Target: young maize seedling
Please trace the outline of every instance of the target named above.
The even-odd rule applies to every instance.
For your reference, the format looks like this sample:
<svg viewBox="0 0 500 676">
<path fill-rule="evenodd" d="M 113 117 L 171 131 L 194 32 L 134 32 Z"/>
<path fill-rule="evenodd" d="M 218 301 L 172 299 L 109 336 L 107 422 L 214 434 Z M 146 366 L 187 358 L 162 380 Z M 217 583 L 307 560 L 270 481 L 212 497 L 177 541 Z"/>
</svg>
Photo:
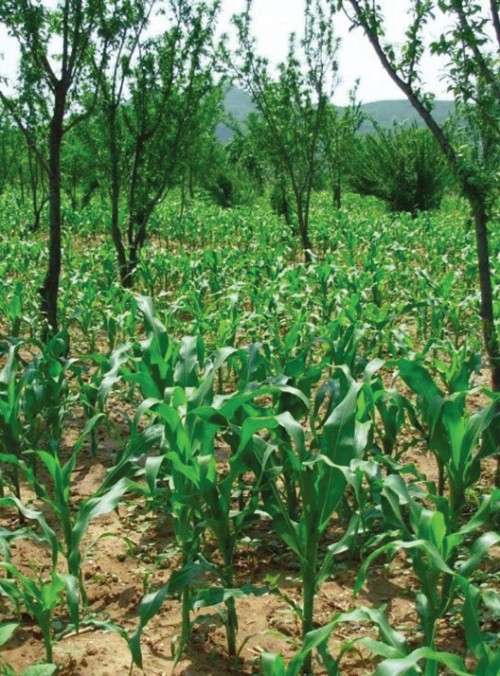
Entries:
<svg viewBox="0 0 500 676">
<path fill-rule="evenodd" d="M 424 634 L 424 650 L 435 650 L 437 623 L 449 610 L 460 590 L 461 578 L 469 579 L 491 547 L 500 542 L 500 535 L 492 531 L 482 534 L 473 544 L 465 561 L 458 563 L 459 547 L 466 543 L 471 534 L 489 524 L 492 514 L 500 508 L 500 490 L 485 498 L 476 513 L 460 528 L 455 528 L 455 522 L 445 499 L 423 493 L 406 484 L 399 476 L 392 474 L 384 480 L 381 493 L 383 514 L 387 533 L 396 531 L 401 538 L 381 545 L 366 558 L 359 570 L 354 591 L 359 592 L 366 579 L 369 568 L 375 559 L 383 555 L 393 555 L 404 550 L 409 557 L 420 584 L 420 590 L 416 598 L 416 604 Z M 421 504 L 425 497 L 435 501 L 438 509 L 432 510 Z M 426 676 L 435 676 L 437 667 L 432 661 L 426 668 Z"/>
<path fill-rule="evenodd" d="M 71 502 L 71 481 L 80 449 L 92 428 L 98 421 L 98 416 L 89 422 L 73 449 L 70 459 L 63 466 L 58 455 L 54 455 L 45 451 L 37 451 L 37 456 L 46 468 L 50 482 L 50 487 L 38 480 L 37 484 L 41 492 L 41 498 L 56 520 L 62 533 L 62 540 L 58 538 L 54 531 L 48 524 L 42 513 L 24 506 L 17 498 L 4 498 L 0 500 L 0 506 L 15 506 L 26 519 L 37 522 L 42 531 L 44 540 L 51 548 L 54 567 L 60 553 L 64 556 L 67 564 L 68 574 L 78 581 L 81 598 L 86 605 L 86 595 L 84 587 L 81 567 L 82 561 L 81 543 L 92 519 L 112 511 L 130 486 L 128 480 L 122 479 L 108 489 L 102 488 L 91 497 L 84 500 L 75 512 Z M 33 485 L 35 481 L 30 468 L 26 468 L 26 476 Z"/>
<path fill-rule="evenodd" d="M 357 421 L 358 395 L 362 386 L 352 379 L 347 369 L 341 367 L 336 370 L 328 388 L 323 388 L 318 396 L 325 400 L 328 389 L 329 399 L 324 422 L 319 428 L 313 428 L 313 440 L 307 446 L 304 428 L 288 413 L 262 418 L 250 418 L 243 424 L 238 455 L 262 480 L 262 496 L 265 510 L 271 518 L 276 532 L 298 557 L 303 587 L 302 630 L 304 639 L 313 628 L 314 599 L 319 586 L 332 572 L 337 554 L 350 548 L 359 527 L 359 518 L 355 514 L 343 538 L 329 547 L 325 556 L 320 555 L 320 544 L 334 514 L 338 509 L 352 474 L 349 469 L 351 461 L 361 458 L 366 447 L 369 424 Z M 275 458 L 276 447 L 255 434 L 260 430 L 274 431 L 280 428 L 284 429 L 290 441 L 286 451 L 298 488 L 300 511 L 298 520 L 292 520 L 277 479 L 282 470 Z M 304 660 L 303 673 L 312 673 L 312 659 L 310 653 Z"/>
<path fill-rule="evenodd" d="M 60 332 L 49 340 L 46 344 L 39 344 L 41 354 L 32 360 L 27 367 L 23 377 L 25 381 L 22 408 L 26 423 L 26 430 L 27 448 L 34 449 L 44 447 L 55 453 L 59 451 L 63 423 L 68 413 L 70 398 L 68 382 L 68 371 L 73 368 L 76 360 L 67 358 L 69 346 L 69 337 L 67 332 Z"/>
<path fill-rule="evenodd" d="M 466 392 L 460 391 L 446 397 L 432 379 L 426 369 L 416 361 L 400 360 L 398 364 L 401 377 L 417 395 L 417 405 L 425 430 L 429 447 L 435 455 L 439 471 L 439 494 L 443 496 L 446 477 L 448 479 L 450 494 L 450 510 L 457 520 L 464 505 L 466 489 L 478 479 L 483 458 L 498 453 L 498 432 L 500 428 L 500 410 L 496 400 L 476 413 L 471 415 L 466 411 L 465 404 Z"/>
<path fill-rule="evenodd" d="M 49 663 L 53 661 L 53 617 L 54 613 L 61 603 L 61 598 L 64 592 L 66 594 L 73 621 L 78 626 L 78 582 L 70 575 L 61 575 L 53 570 L 48 581 L 36 580 L 28 577 L 21 573 L 16 566 L 10 563 L 2 563 L 1 565 L 10 577 L 0 578 L 0 592 L 17 606 L 23 606 L 26 612 L 35 620 L 41 630 L 46 654 L 46 659 Z"/>
<path fill-rule="evenodd" d="M 7 481 L 12 487 L 17 498 L 21 498 L 20 479 L 20 469 L 21 455 L 23 448 L 23 427 L 20 409 L 24 383 L 22 377 L 18 377 L 17 373 L 19 364 L 18 351 L 20 347 L 20 343 L 9 346 L 6 362 L 0 373 L 0 463 L 4 469 L 0 469 L 0 495 L 4 494 L 5 485 Z"/>
<path fill-rule="evenodd" d="M 54 664 L 40 663 L 27 667 L 20 672 L 19 676 L 52 676 L 57 670 L 57 666 Z M 15 632 L 19 625 L 16 623 L 8 622 L 0 625 L 0 648 L 8 642 Z M 18 676 L 18 673 L 0 657 L 0 674 L 3 676 Z"/>
</svg>

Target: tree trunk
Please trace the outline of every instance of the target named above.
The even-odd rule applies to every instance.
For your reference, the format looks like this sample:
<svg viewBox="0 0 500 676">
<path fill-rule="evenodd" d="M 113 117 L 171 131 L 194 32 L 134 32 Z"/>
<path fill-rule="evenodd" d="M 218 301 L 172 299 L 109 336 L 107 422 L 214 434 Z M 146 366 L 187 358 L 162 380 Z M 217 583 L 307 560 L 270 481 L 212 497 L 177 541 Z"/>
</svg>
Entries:
<svg viewBox="0 0 500 676">
<path fill-rule="evenodd" d="M 484 200 L 475 196 L 470 199 L 473 212 L 476 238 L 481 300 L 480 314 L 482 322 L 483 340 L 490 365 L 492 390 L 496 392 L 500 391 L 500 347 L 495 325 L 494 316 L 493 297 L 488 239 L 488 215 Z M 497 459 L 497 466 L 495 480 L 495 485 L 500 488 L 500 454 Z"/>
<path fill-rule="evenodd" d="M 58 328 L 57 310 L 58 302 L 59 283 L 61 268 L 61 170 L 60 166 L 65 102 L 65 90 L 61 88 L 56 91 L 54 110 L 50 126 L 49 145 L 49 257 L 47 273 L 43 285 L 40 290 L 41 300 L 41 312 L 47 323 L 45 334 L 57 332 Z"/>
<path fill-rule="evenodd" d="M 471 201 L 474 219 L 477 249 L 481 302 L 480 312 L 482 323 L 483 339 L 491 370 L 492 389 L 496 392 L 500 391 L 500 348 L 494 320 L 493 296 L 488 238 L 488 217 L 485 202 L 482 198 L 474 197 Z"/>
<path fill-rule="evenodd" d="M 309 237 L 308 232 L 308 228 L 302 224 L 300 226 L 300 231 L 304 256 L 304 260 L 307 266 L 312 262 L 312 256 L 311 254 L 312 250 L 312 246 Z"/>
<path fill-rule="evenodd" d="M 189 179 L 188 185 L 189 189 L 189 193 L 191 200 L 193 200 L 195 196 L 194 181 L 194 173 L 191 167 L 189 167 L 189 175 L 188 173 Z"/>
<path fill-rule="evenodd" d="M 305 208 L 302 200 L 297 198 L 296 200 L 297 204 L 297 214 L 299 229 L 304 255 L 304 260 L 307 266 L 312 262 L 312 246 L 309 237 L 309 227 L 308 210 L 306 206 Z"/>
<path fill-rule="evenodd" d="M 110 151 L 111 179 L 111 233 L 117 256 L 120 278 L 122 285 L 128 289 L 131 285 L 129 282 L 129 272 L 126 254 L 122 239 L 120 228 L 119 217 L 120 187 L 120 174 L 118 148 L 116 126 L 116 110 L 114 109 L 109 112 L 108 118 L 110 138 L 109 153 Z"/>
<path fill-rule="evenodd" d="M 340 177 L 336 177 L 334 181 L 333 190 L 334 205 L 337 210 L 340 210 L 342 205 L 342 197 L 341 184 Z"/>
</svg>

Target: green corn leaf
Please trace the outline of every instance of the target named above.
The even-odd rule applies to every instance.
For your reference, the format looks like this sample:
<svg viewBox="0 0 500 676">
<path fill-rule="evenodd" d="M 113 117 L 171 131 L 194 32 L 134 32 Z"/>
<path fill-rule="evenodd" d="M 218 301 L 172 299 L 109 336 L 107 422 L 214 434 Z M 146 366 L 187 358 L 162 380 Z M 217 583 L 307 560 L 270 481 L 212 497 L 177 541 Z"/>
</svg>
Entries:
<svg viewBox="0 0 500 676">
<path fill-rule="evenodd" d="M 47 523 L 42 513 L 42 512 L 27 507 L 17 498 L 13 496 L 9 496 L 0 499 L 0 508 L 5 507 L 15 507 L 26 519 L 36 521 L 39 525 L 46 541 L 51 548 L 53 565 L 56 565 L 59 549 L 60 547 L 58 538 L 55 532 Z"/>
<path fill-rule="evenodd" d="M 185 566 L 180 570 L 173 573 L 168 582 L 157 590 L 146 595 L 142 600 L 138 608 L 139 620 L 137 628 L 128 638 L 128 644 L 134 663 L 140 668 L 142 668 L 142 654 L 140 642 L 144 629 L 151 619 L 157 614 L 168 597 L 178 595 L 185 589 L 191 586 L 207 572 L 207 567 L 202 563 L 196 563 Z"/>
<path fill-rule="evenodd" d="M 0 646 L 4 645 L 8 642 L 15 632 L 19 625 L 20 624 L 13 622 L 8 623 L 4 623 L 0 624 Z"/>
<path fill-rule="evenodd" d="M 320 628 L 309 632 L 305 637 L 302 648 L 294 657 L 289 664 L 286 672 L 286 676 L 298 676 L 306 658 L 311 652 L 327 641 L 338 623 L 338 619 Z"/>
<path fill-rule="evenodd" d="M 105 413 L 99 413 L 90 418 L 86 423 L 82 432 L 78 438 L 73 448 L 73 456 L 77 456 L 79 452 L 84 443 L 87 438 L 95 429 L 98 426 L 99 422 L 106 418 Z"/>
<path fill-rule="evenodd" d="M 20 676 L 51 676 L 57 672 L 58 667 L 54 664 L 39 664 L 28 667 L 21 672 Z"/>
<path fill-rule="evenodd" d="M 279 655 L 268 653 L 264 653 L 261 658 L 261 670 L 262 676 L 288 676 L 288 674 L 283 657 Z"/>
<path fill-rule="evenodd" d="M 428 555 L 430 560 L 438 570 L 447 574 L 454 575 L 454 573 L 442 558 L 440 554 L 432 544 L 421 539 L 408 542 L 400 540 L 388 543 L 378 548 L 368 556 L 362 564 L 358 572 L 353 590 L 355 594 L 358 594 L 366 580 L 368 570 L 373 561 L 384 554 L 392 555 L 400 549 L 408 550 L 415 549 L 421 549 Z"/>
<path fill-rule="evenodd" d="M 456 655 L 450 653 L 437 651 L 427 647 L 423 647 L 416 650 L 405 657 L 385 660 L 378 666 L 375 672 L 375 676 L 398 676 L 409 675 L 418 665 L 421 660 L 430 660 L 443 666 L 454 674 L 461 676 L 472 676 L 466 669 L 462 659 Z"/>
<path fill-rule="evenodd" d="M 219 605 L 231 599 L 238 599 L 247 596 L 255 596 L 259 597 L 269 593 L 269 589 L 265 587 L 258 587 L 254 585 L 242 585 L 240 588 L 230 589 L 215 587 L 201 590 L 197 590 L 193 597 L 192 604 L 192 610 L 196 611 L 202 608 Z"/>
<path fill-rule="evenodd" d="M 480 564 L 485 555 L 488 553 L 489 549 L 500 542 L 500 533 L 494 532 L 487 532 L 478 538 L 474 543 L 471 549 L 471 555 L 464 563 L 460 565 L 459 570 L 460 575 L 467 578 Z"/>
<path fill-rule="evenodd" d="M 79 549 L 81 541 L 91 521 L 114 510 L 129 487 L 129 482 L 125 477 L 119 481 L 109 490 L 102 495 L 97 497 L 93 497 L 83 502 L 79 509 L 73 526 L 71 532 L 72 537 L 71 542 L 71 548 L 68 558 L 69 569 L 74 573 L 79 569 L 81 555 Z"/>
<path fill-rule="evenodd" d="M 71 620 L 78 631 L 80 619 L 79 613 L 80 601 L 80 595 L 79 582 L 75 576 L 67 574 L 59 574 L 59 576 L 63 582 L 65 587 L 69 612 Z"/>
<path fill-rule="evenodd" d="M 399 658 L 404 657 L 399 650 L 383 642 L 379 641 L 369 638 L 365 637 L 360 639 L 360 643 L 364 646 L 374 655 L 388 659 L 395 659 Z"/>
</svg>

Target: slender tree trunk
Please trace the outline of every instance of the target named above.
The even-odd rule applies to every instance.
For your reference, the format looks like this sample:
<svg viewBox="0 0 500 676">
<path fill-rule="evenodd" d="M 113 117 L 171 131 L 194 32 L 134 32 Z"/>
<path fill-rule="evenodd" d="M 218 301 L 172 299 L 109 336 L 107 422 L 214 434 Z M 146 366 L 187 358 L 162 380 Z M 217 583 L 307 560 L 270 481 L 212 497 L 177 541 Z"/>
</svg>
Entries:
<svg viewBox="0 0 500 676">
<path fill-rule="evenodd" d="M 122 276 L 122 285 L 126 288 L 130 289 L 133 285 L 135 272 L 138 264 L 140 246 L 135 237 L 128 245 L 128 257 L 125 264 L 124 273 Z M 133 220 L 132 216 L 128 217 Z"/>
<path fill-rule="evenodd" d="M 479 198 L 472 198 L 471 202 L 474 220 L 477 248 L 481 301 L 481 307 L 480 311 L 482 323 L 483 339 L 491 370 L 492 389 L 496 392 L 500 391 L 500 347 L 494 319 L 493 297 L 488 239 L 488 215 L 484 200 Z M 500 454 L 497 458 L 497 466 L 495 478 L 495 485 L 500 488 Z"/>
<path fill-rule="evenodd" d="M 483 338 L 486 352 L 489 360 L 491 371 L 492 389 L 496 392 L 500 391 L 500 347 L 496 331 L 494 317 L 493 296 L 488 238 L 488 217 L 484 198 L 472 198 L 471 202 L 474 219 L 477 249 L 481 302 L 480 314 L 482 322 Z"/>
<path fill-rule="evenodd" d="M 189 175 L 188 173 L 189 179 L 188 185 L 189 187 L 189 193 L 191 200 L 193 200 L 195 196 L 194 181 L 194 173 L 191 167 L 189 167 Z"/>
<path fill-rule="evenodd" d="M 312 246 L 309 237 L 308 214 L 302 202 L 299 198 L 297 201 L 297 214 L 300 234 L 304 256 L 304 260 L 307 266 L 311 263 L 312 257 L 311 255 L 312 251 Z"/>
<path fill-rule="evenodd" d="M 21 196 L 21 204 L 24 205 L 25 199 L 25 190 L 24 173 L 21 165 L 20 164 L 18 173 L 19 175 L 20 192 Z"/>
<path fill-rule="evenodd" d="M 120 278 L 122 285 L 127 288 L 128 287 L 129 273 L 125 248 L 123 244 L 120 227 L 119 218 L 120 186 L 120 174 L 116 124 L 116 110 L 114 109 L 109 112 L 108 119 L 110 138 L 109 136 L 110 147 L 109 145 L 111 176 L 111 233 L 117 256 Z"/>
<path fill-rule="evenodd" d="M 312 262 L 312 256 L 311 254 L 312 250 L 312 246 L 309 237 L 307 225 L 302 224 L 301 222 L 300 227 L 300 231 L 302 243 L 304 254 L 304 260 L 307 266 Z"/>
<path fill-rule="evenodd" d="M 35 232 L 39 231 L 41 218 L 41 210 L 42 212 L 43 204 L 42 206 L 36 207 L 35 207 L 34 211 L 34 215 L 33 232 Z"/>
<path fill-rule="evenodd" d="M 183 174 L 181 182 L 181 201 L 180 218 L 182 219 L 184 216 L 186 204 L 186 179 L 184 175 L 185 174 Z"/>
<path fill-rule="evenodd" d="M 334 205 L 337 210 L 340 210 L 342 205 L 342 197 L 341 184 L 340 177 L 337 176 L 334 181 L 333 189 Z"/>
<path fill-rule="evenodd" d="M 47 323 L 49 330 L 44 333 L 55 333 L 58 329 L 58 323 L 57 314 L 59 285 L 61 266 L 61 171 L 60 165 L 65 101 L 65 90 L 61 88 L 56 92 L 54 112 L 51 120 L 49 142 L 49 257 L 47 273 L 43 285 L 40 290 L 41 300 L 41 312 Z"/>
</svg>

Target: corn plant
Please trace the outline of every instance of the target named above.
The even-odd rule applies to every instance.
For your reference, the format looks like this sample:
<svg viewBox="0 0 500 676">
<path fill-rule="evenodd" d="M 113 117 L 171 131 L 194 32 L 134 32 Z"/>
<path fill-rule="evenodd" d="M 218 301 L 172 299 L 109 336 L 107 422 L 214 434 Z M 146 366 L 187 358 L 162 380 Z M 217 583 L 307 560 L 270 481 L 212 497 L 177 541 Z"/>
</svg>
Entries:
<svg viewBox="0 0 500 676">
<path fill-rule="evenodd" d="M 57 665 L 44 663 L 46 664 L 39 663 L 23 669 L 19 676 L 51 676 L 57 671 Z M 15 632 L 19 625 L 15 622 L 8 622 L 0 624 L 0 648 L 8 642 Z M 16 671 L 0 657 L 0 672 L 1 676 L 17 676 Z"/>
<path fill-rule="evenodd" d="M 390 466 L 393 460 L 398 460 L 411 442 L 406 443 L 396 452 L 400 434 L 406 421 L 409 420 L 417 423 L 414 409 L 409 400 L 393 388 L 386 388 L 381 377 L 374 377 L 376 373 L 382 366 L 383 362 L 379 360 L 373 360 L 369 376 L 365 380 L 362 393 L 366 409 L 367 416 L 372 420 L 373 428 L 380 445 L 378 458 L 380 462 Z"/>
<path fill-rule="evenodd" d="M 498 617 L 499 594 L 494 592 L 484 592 L 467 580 L 460 577 L 459 582 L 464 598 L 462 613 L 465 637 L 469 651 L 475 658 L 477 663 L 475 672 L 476 676 L 492 676 L 500 671 L 500 650 L 498 650 L 498 635 L 488 636 L 481 630 L 480 615 L 480 608 L 486 606 L 490 608 L 494 616 Z"/>
<path fill-rule="evenodd" d="M 382 488 L 382 512 L 384 516 L 386 537 L 395 532 L 399 538 L 380 545 L 366 558 L 360 568 L 354 590 L 358 593 L 366 579 L 369 568 L 375 559 L 383 555 L 392 555 L 399 551 L 405 551 L 410 558 L 421 587 L 416 598 L 416 606 L 424 634 L 424 648 L 434 650 L 437 623 L 450 609 L 460 590 L 460 579 L 468 580 L 491 548 L 500 542 L 500 535 L 492 531 L 484 533 L 477 538 L 470 548 L 468 557 L 463 561 L 458 560 L 461 546 L 467 544 L 471 535 L 489 524 L 493 514 L 500 509 L 500 490 L 485 498 L 476 513 L 463 525 L 459 528 L 446 500 L 437 496 L 430 496 L 436 505 L 436 509 L 430 509 L 422 504 L 423 499 L 429 496 L 405 482 L 394 473 L 385 479 Z M 433 676 L 437 673 L 435 664 L 431 662 L 426 671 L 426 676 Z"/>
<path fill-rule="evenodd" d="M 67 354 L 69 347 L 69 337 L 67 332 L 60 332 L 54 336 L 45 344 L 40 344 L 41 353 L 28 364 L 24 375 L 25 387 L 22 405 L 23 414 L 27 423 L 26 435 L 28 448 L 37 448 L 44 445 L 54 452 L 58 451 L 61 440 L 62 425 L 68 413 L 69 397 L 68 371 L 74 366 L 75 360 L 67 358 Z"/>
<path fill-rule="evenodd" d="M 436 457 L 439 473 L 439 494 L 443 495 L 446 478 L 448 480 L 450 492 L 450 504 L 452 513 L 458 517 L 464 503 L 466 489 L 478 479 L 482 461 L 485 457 L 498 453 L 497 436 L 499 421 L 498 403 L 494 400 L 487 406 L 472 415 L 467 412 L 465 405 L 467 391 L 458 391 L 449 396 L 445 396 L 435 383 L 425 368 L 417 362 L 401 359 L 398 364 L 401 377 L 417 395 L 417 405 L 428 445 Z"/>
<path fill-rule="evenodd" d="M 461 659 L 452 654 L 427 648 L 411 651 L 403 636 L 392 628 L 387 619 L 383 609 L 361 607 L 352 611 L 338 614 L 326 625 L 307 634 L 302 647 L 287 665 L 281 656 L 273 654 L 264 654 L 261 663 L 261 676 L 298 676 L 308 656 L 316 649 L 329 676 L 340 676 L 342 672 L 340 668 L 343 657 L 358 644 L 364 646 L 377 656 L 389 657 L 378 666 L 375 671 L 376 676 L 395 676 L 399 675 L 416 676 L 419 672 L 415 668 L 419 661 L 426 659 L 435 664 L 442 664 L 452 673 L 462 676 L 469 676 Z M 338 625 L 344 623 L 368 623 L 376 627 L 379 635 L 377 640 L 360 636 L 350 641 L 344 641 L 337 657 L 333 657 L 328 648 L 328 641 Z"/>
<path fill-rule="evenodd" d="M 55 520 L 61 532 L 61 539 L 47 522 L 45 515 L 22 504 L 17 498 L 7 497 L 0 500 L 0 506 L 16 506 L 25 519 L 36 522 L 42 531 L 43 540 L 51 547 L 53 566 L 57 564 L 59 554 L 63 555 L 66 561 L 68 573 L 72 578 L 78 581 L 79 591 L 84 604 L 86 604 L 86 596 L 81 569 L 82 561 L 81 545 L 91 520 L 113 510 L 127 490 L 129 485 L 125 478 L 118 481 L 110 488 L 104 486 L 92 496 L 82 501 L 75 511 L 71 501 L 71 481 L 81 447 L 92 428 L 99 421 L 97 417 L 90 421 L 75 445 L 68 461 L 63 464 L 58 455 L 44 451 L 35 451 L 36 455 L 47 471 L 49 480 L 46 482 L 34 477 L 32 469 L 25 465 L 24 469 L 29 482 L 37 486 L 42 501 Z"/>
<path fill-rule="evenodd" d="M 22 392 L 24 384 L 22 378 L 18 376 L 19 359 L 18 352 L 20 344 L 9 346 L 6 362 L 0 373 L 0 460 L 4 469 L 0 469 L 0 490 L 3 496 L 5 483 L 9 482 L 12 486 L 16 497 L 20 498 L 20 473 L 19 466 L 23 445 L 23 427 L 20 413 Z"/>
<path fill-rule="evenodd" d="M 84 368 L 79 368 L 77 372 L 79 384 L 79 401 L 83 407 L 87 420 L 104 413 L 106 401 L 113 387 L 121 379 L 120 368 L 127 361 L 130 344 L 125 344 L 114 350 L 109 357 L 97 354 L 92 360 L 98 367 L 89 375 Z M 97 427 L 93 424 L 90 434 L 90 449 L 93 456 L 97 454 Z"/>
<path fill-rule="evenodd" d="M 35 620 L 41 631 L 46 655 L 46 659 L 49 663 L 53 661 L 53 646 L 54 638 L 53 619 L 54 613 L 61 604 L 63 593 L 68 597 L 68 605 L 73 611 L 73 619 L 78 626 L 78 617 L 77 610 L 78 604 L 77 597 L 78 593 L 76 580 L 70 575 L 62 575 L 52 571 L 48 581 L 34 579 L 25 575 L 15 566 L 9 563 L 2 563 L 1 565 L 10 577 L 0 578 L 0 593 L 14 603 L 15 607 L 22 607 L 27 614 Z"/>
<path fill-rule="evenodd" d="M 141 345 L 141 358 L 134 361 L 134 370 L 126 372 L 125 378 L 139 386 L 143 396 L 148 397 L 140 407 L 141 412 L 150 411 L 164 426 L 165 465 L 169 480 L 168 508 L 173 516 L 176 539 L 183 556 L 183 568 L 190 568 L 200 559 L 202 535 L 208 530 L 214 534 L 223 565 L 211 564 L 213 573 L 222 581 L 222 587 L 195 591 L 186 586 L 182 594 L 182 622 L 179 655 L 188 643 L 191 631 L 190 613 L 193 609 L 225 603 L 228 652 L 232 656 L 236 654 L 237 621 L 234 584 L 234 559 L 235 549 L 244 527 L 253 516 L 257 505 L 258 491 L 255 486 L 243 500 L 240 479 L 246 468 L 236 451 L 229 460 L 230 468 L 227 474 L 221 474 L 216 462 L 215 437 L 218 432 L 229 432 L 242 416 L 256 415 L 253 400 L 266 396 L 274 396 L 278 406 L 281 397 L 305 399 L 299 390 L 288 385 L 274 382 L 248 385 L 245 391 L 223 396 L 215 394 L 214 387 L 217 374 L 230 358 L 239 356 L 233 348 L 220 349 L 210 360 L 203 360 L 203 345 L 198 338 L 184 338 L 178 346 L 168 337 L 165 328 L 153 314 L 150 302 L 140 298 L 140 302 L 149 336 Z M 235 496 L 240 492 L 239 509 L 235 509 Z M 258 593 L 256 589 L 247 587 L 244 593 Z"/>
<path fill-rule="evenodd" d="M 338 368 L 331 379 L 318 393 L 315 404 L 317 414 L 322 404 L 327 405 L 323 423 L 319 429 L 317 421 L 313 428 L 311 442 L 307 444 L 304 429 L 289 413 L 263 418 L 250 418 L 242 426 L 239 454 L 258 476 L 265 474 L 262 483 L 262 497 L 265 509 L 271 519 L 276 532 L 293 551 L 299 560 L 303 588 L 302 631 L 304 639 L 313 628 L 314 600 L 318 587 L 333 572 L 336 554 L 348 549 L 357 530 L 356 515 L 341 540 L 330 545 L 325 556 L 320 555 L 320 544 L 335 512 L 339 508 L 348 482 L 350 461 L 362 457 L 366 447 L 369 424 L 360 423 L 356 418 L 358 397 L 361 385 L 352 380 L 347 368 Z M 285 430 L 290 441 L 286 451 L 289 465 L 297 483 L 300 507 L 299 517 L 295 521 L 290 518 L 288 507 L 278 482 L 282 469 L 275 458 L 276 446 L 256 435 L 259 430 L 275 431 L 281 428 Z M 311 673 L 311 654 L 304 659 L 303 673 Z"/>
</svg>

